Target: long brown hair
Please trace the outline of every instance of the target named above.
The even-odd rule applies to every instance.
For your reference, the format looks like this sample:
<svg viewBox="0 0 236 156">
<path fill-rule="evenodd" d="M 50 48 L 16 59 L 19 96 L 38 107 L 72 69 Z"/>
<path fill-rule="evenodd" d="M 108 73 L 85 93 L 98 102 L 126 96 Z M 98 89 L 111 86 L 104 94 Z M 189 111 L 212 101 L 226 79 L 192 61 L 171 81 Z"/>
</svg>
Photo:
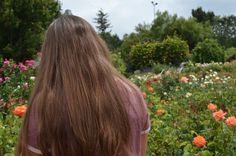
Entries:
<svg viewBox="0 0 236 156">
<path fill-rule="evenodd" d="M 44 156 L 92 156 L 98 154 L 104 156 L 111 156 L 118 155 L 122 148 L 127 155 L 131 155 L 132 149 L 129 144 L 130 142 L 131 130 L 127 108 L 125 105 L 127 89 L 117 84 L 117 79 L 121 80 L 131 87 L 134 87 L 131 83 L 118 73 L 109 61 L 109 52 L 103 40 L 99 37 L 90 24 L 83 19 L 79 17 L 71 15 L 66 16 L 62 16 L 55 20 L 49 27 L 46 33 L 44 42 L 42 46 L 42 57 L 37 74 L 35 87 L 30 99 L 18 143 L 16 154 L 17 156 L 26 155 L 28 142 L 28 133 L 30 112 L 35 112 L 38 119 L 37 143 Z"/>
</svg>

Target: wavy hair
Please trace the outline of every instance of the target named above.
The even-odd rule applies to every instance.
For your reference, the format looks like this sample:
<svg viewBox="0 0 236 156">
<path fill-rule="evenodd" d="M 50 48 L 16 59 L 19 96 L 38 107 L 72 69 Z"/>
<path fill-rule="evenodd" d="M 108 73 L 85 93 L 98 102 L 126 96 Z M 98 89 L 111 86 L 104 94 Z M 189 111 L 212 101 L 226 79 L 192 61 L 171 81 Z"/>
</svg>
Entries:
<svg viewBox="0 0 236 156">
<path fill-rule="evenodd" d="M 19 138 L 16 154 L 18 156 L 23 155 L 27 155 L 28 136 L 30 117 L 30 113 L 35 112 L 38 119 L 37 134 L 37 143 L 44 156 L 92 156 L 98 154 L 104 156 L 113 156 L 118 155 L 122 148 L 128 155 L 132 155 L 132 149 L 130 146 L 131 134 L 131 130 L 127 108 L 127 89 L 116 81 L 121 80 L 131 87 L 136 87 L 117 72 L 115 68 L 111 65 L 109 51 L 105 43 L 97 34 L 90 24 L 83 19 L 79 17 L 71 15 L 66 15 L 58 18 L 50 25 L 46 33 L 42 49 L 42 58 L 37 73 L 36 81 L 34 89 L 32 93 Z"/>
</svg>

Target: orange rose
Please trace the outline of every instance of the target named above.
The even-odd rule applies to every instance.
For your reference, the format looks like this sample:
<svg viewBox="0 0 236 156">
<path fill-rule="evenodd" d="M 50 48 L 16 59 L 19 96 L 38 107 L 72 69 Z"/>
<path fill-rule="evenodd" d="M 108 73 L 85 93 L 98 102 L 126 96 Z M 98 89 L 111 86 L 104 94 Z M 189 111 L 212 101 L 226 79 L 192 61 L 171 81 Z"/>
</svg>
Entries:
<svg viewBox="0 0 236 156">
<path fill-rule="evenodd" d="M 225 113 L 221 110 L 218 111 L 213 113 L 213 117 L 214 117 L 216 121 L 221 121 L 219 120 L 225 119 L 225 115 L 228 113 Z"/>
<path fill-rule="evenodd" d="M 18 116 L 19 117 L 23 117 L 25 113 L 27 108 L 25 107 L 27 106 L 21 105 L 23 106 L 18 106 L 12 111 L 14 115 Z"/>
<path fill-rule="evenodd" d="M 155 89 L 151 87 L 150 86 L 147 90 L 151 92 L 155 91 L 153 90 Z"/>
<path fill-rule="evenodd" d="M 156 112 L 157 115 L 160 115 L 166 112 L 166 111 L 162 109 L 158 109 Z"/>
<path fill-rule="evenodd" d="M 180 82 L 184 83 L 188 83 L 189 79 L 187 77 L 183 76 L 182 78 L 181 76 Z"/>
<path fill-rule="evenodd" d="M 202 147 L 206 145 L 206 141 L 204 137 L 199 135 L 193 139 L 193 144 L 198 147 Z"/>
<path fill-rule="evenodd" d="M 236 118 L 234 116 L 230 116 L 232 117 L 227 118 L 226 123 L 228 126 L 236 126 Z"/>
<path fill-rule="evenodd" d="M 215 104 L 211 103 L 209 103 L 207 107 L 208 107 L 209 110 L 214 111 L 218 108 L 217 107 Z"/>
</svg>

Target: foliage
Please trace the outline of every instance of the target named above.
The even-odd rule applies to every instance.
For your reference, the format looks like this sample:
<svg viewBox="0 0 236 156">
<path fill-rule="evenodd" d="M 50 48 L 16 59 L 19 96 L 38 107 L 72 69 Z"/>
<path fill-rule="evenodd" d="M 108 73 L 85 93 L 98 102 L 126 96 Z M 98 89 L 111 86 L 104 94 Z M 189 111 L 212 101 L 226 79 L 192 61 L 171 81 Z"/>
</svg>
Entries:
<svg viewBox="0 0 236 156">
<path fill-rule="evenodd" d="M 0 155 L 2 155 L 13 152 L 19 132 L 20 126 L 22 120 L 14 115 L 13 117 L 12 111 L 16 105 L 23 105 L 27 104 L 30 94 L 34 84 L 35 74 L 35 70 L 36 64 L 34 60 L 26 60 L 25 64 L 21 63 L 17 64 L 12 60 L 2 60 L 1 58 L 0 63 L 0 93 L 1 91 L 0 98 L 0 151 Z"/>
<path fill-rule="evenodd" d="M 135 27 L 135 31 L 136 31 L 139 37 L 140 41 L 145 42 L 151 41 L 154 40 L 150 37 L 152 37 L 152 32 L 150 31 L 151 27 L 151 25 L 144 23 L 143 24 L 139 24 Z"/>
<path fill-rule="evenodd" d="M 169 65 L 157 63 L 152 66 L 152 71 L 157 74 L 163 72 L 161 71 L 166 71 L 171 67 Z"/>
<path fill-rule="evenodd" d="M 198 156 L 227 155 L 231 156 L 235 155 L 236 150 L 235 145 L 235 134 L 236 127 L 228 125 L 225 120 L 229 117 L 236 115 L 235 107 L 236 93 L 234 80 L 236 77 L 231 76 L 232 73 L 229 73 L 222 70 L 221 73 L 211 70 L 206 70 L 203 74 L 201 70 L 198 70 L 193 73 L 177 73 L 175 72 L 167 73 L 158 79 L 153 74 L 133 76 L 131 80 L 140 86 L 140 87 L 145 94 L 146 101 L 148 105 L 151 117 L 151 123 L 152 127 L 149 134 L 148 145 L 148 156 L 155 155 L 165 156 L 166 155 L 189 155 Z M 201 147 L 197 147 L 193 142 L 194 138 L 199 135 L 204 137 L 206 141 Z M 221 120 L 217 121 L 213 114 L 220 109 L 227 113 L 226 115 L 222 116 Z M 212 103 L 218 107 L 214 110 L 210 110 L 208 105 Z M 228 65 L 218 64 L 219 68 L 223 68 Z M 150 92 L 149 87 L 154 88 L 154 91 Z"/>
<path fill-rule="evenodd" d="M 22 119 L 17 117 L 16 117 L 9 112 L 8 111 L 9 116 L 8 114 L 3 120 L 3 116 L 1 114 L 0 119 L 0 155 L 3 156 L 11 156 L 13 155 L 13 151 L 15 151 L 15 147 L 18 136 L 20 129 L 22 121 Z"/>
<path fill-rule="evenodd" d="M 228 48 L 225 52 L 225 57 L 226 61 L 228 61 L 235 60 L 236 58 L 236 48 L 232 47 L 230 48 Z"/>
<path fill-rule="evenodd" d="M 121 55 L 118 51 L 118 53 L 113 53 L 111 54 L 112 60 L 112 62 L 116 69 L 122 74 L 126 74 L 126 67 L 125 63 L 121 57 Z"/>
<path fill-rule="evenodd" d="M 40 47 L 43 39 L 43 35 L 46 29 L 53 19 L 60 15 L 60 6 L 59 2 L 52 0 L 43 0 L 39 1 L 35 0 L 17 0 L 13 1 L 9 0 L 1 0 L 0 3 L 0 46 L 1 55 L 5 58 L 12 58 L 19 61 L 22 61 L 26 59 L 32 59 L 33 55 L 35 55 L 35 52 L 40 50 Z"/>
<path fill-rule="evenodd" d="M 216 37 L 219 43 L 221 43 L 221 45 L 228 48 L 231 47 L 236 47 L 236 16 L 232 15 L 228 16 L 220 17 L 219 16 L 216 20 L 215 24 L 213 26 L 213 30 Z"/>
<path fill-rule="evenodd" d="M 167 11 L 162 13 L 158 13 L 153 25 L 152 24 L 151 31 L 153 35 L 153 37 L 151 38 L 162 41 L 168 37 L 166 36 L 178 36 L 187 42 L 189 46 L 190 50 L 191 50 L 195 47 L 198 42 L 202 41 L 206 38 L 211 38 L 213 37 L 213 33 L 211 28 L 209 24 L 198 23 L 194 18 L 192 18 L 186 19 L 182 17 L 178 17 L 177 15 L 169 15 Z"/>
<path fill-rule="evenodd" d="M 98 24 L 96 26 L 96 27 L 100 33 L 104 33 L 108 31 L 106 30 L 111 27 L 111 25 L 108 20 L 108 14 L 106 13 L 104 13 L 103 9 L 100 9 L 97 14 L 97 18 L 94 18 L 94 23 Z"/>
<path fill-rule="evenodd" d="M 130 35 L 126 34 L 124 35 L 122 43 L 119 49 L 121 51 L 121 55 L 122 57 L 125 61 L 128 66 L 130 66 L 130 62 L 129 57 L 131 50 L 132 46 L 133 46 L 139 43 L 149 42 L 152 41 L 150 28 L 151 26 L 147 24 L 143 23 L 145 24 L 138 24 L 135 29 L 136 32 L 129 34 Z"/>
<path fill-rule="evenodd" d="M 216 62 L 223 62 L 224 60 L 224 53 L 221 47 L 217 42 L 216 40 L 211 39 L 207 39 L 202 42 L 199 42 L 195 48 L 194 48 L 192 52 L 193 54 L 193 60 L 194 62 L 205 63 L 209 63 L 213 61 Z"/>
<path fill-rule="evenodd" d="M 124 35 L 123 41 L 120 48 L 119 48 L 121 52 L 121 57 L 126 61 L 124 62 L 129 62 L 129 55 L 132 47 L 137 44 L 140 43 L 139 37 L 136 35 L 138 34 L 132 33 L 128 35 Z"/>
<path fill-rule="evenodd" d="M 203 11 L 202 7 L 198 7 L 197 9 L 192 9 L 192 16 L 196 18 L 198 20 L 196 21 L 202 23 L 206 22 L 210 22 L 212 25 L 215 21 L 215 16 L 214 12 L 210 11 L 207 12 Z"/>
<path fill-rule="evenodd" d="M 151 67 L 155 62 L 157 59 L 155 53 L 157 45 L 161 43 L 155 42 L 146 42 L 142 44 L 138 44 L 132 47 L 130 54 L 130 60 L 135 69 L 141 69 L 147 67 Z"/>
<path fill-rule="evenodd" d="M 169 64 L 177 66 L 178 65 L 182 62 L 186 61 L 188 59 L 189 55 L 189 48 L 187 43 L 179 38 L 175 36 L 173 37 L 169 37 L 163 41 L 160 45 L 161 46 L 157 46 L 156 50 L 156 54 L 157 58 L 160 63 Z"/>
<path fill-rule="evenodd" d="M 106 43 L 109 49 L 110 50 L 112 51 L 118 48 L 122 43 L 122 42 L 118 36 L 117 34 L 113 35 L 109 32 L 103 32 L 101 33 L 100 34 L 100 35 L 102 38 Z"/>
</svg>

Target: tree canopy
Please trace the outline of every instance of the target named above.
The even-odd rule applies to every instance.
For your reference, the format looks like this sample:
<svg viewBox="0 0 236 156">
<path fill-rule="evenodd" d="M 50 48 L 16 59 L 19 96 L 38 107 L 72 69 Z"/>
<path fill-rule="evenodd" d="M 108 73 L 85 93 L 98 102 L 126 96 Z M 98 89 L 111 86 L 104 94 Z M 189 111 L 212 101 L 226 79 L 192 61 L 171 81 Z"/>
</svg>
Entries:
<svg viewBox="0 0 236 156">
<path fill-rule="evenodd" d="M 12 0 L 1 0 L 0 3 L 0 55 L 6 58 L 12 58 L 16 60 L 21 61 L 25 59 L 29 59 L 40 50 L 40 48 L 43 38 L 44 33 L 49 24 L 53 21 L 53 19 L 60 15 L 61 6 L 60 8 L 60 2 L 53 0 Z"/>
</svg>

